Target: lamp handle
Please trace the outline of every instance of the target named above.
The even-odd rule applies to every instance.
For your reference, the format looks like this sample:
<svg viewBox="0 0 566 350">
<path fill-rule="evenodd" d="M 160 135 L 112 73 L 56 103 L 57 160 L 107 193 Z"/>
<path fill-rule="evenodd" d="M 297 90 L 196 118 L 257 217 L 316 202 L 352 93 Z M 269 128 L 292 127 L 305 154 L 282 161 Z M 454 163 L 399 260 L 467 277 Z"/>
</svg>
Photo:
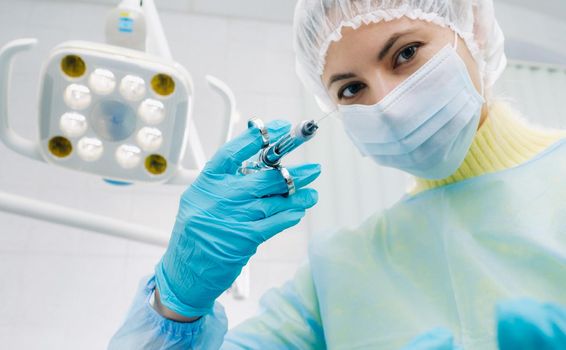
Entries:
<svg viewBox="0 0 566 350">
<path fill-rule="evenodd" d="M 188 137 L 189 147 L 193 156 L 196 165 L 195 169 L 187 169 L 180 167 L 175 175 L 167 182 L 168 184 L 185 185 L 192 183 L 196 178 L 204 167 L 205 163 L 205 158 L 199 134 L 197 130 L 193 119 L 191 118 L 189 122 L 189 133 Z M 227 84 L 221 80 L 207 74 L 206 79 L 209 87 L 219 94 L 223 98 L 225 105 L 225 113 L 224 134 L 222 137 L 223 143 L 231 139 L 235 123 L 239 120 L 239 114 L 236 107 L 236 100 L 233 92 Z"/>
<path fill-rule="evenodd" d="M 211 75 L 207 75 L 206 79 L 209 86 L 211 88 L 219 94 L 223 99 L 226 107 L 225 112 L 225 121 L 226 125 L 225 134 L 222 139 L 224 143 L 225 142 L 229 141 L 232 137 L 234 125 L 239 121 L 240 117 L 236 107 L 236 101 L 234 93 L 231 89 L 226 83 L 219 79 Z"/>
<path fill-rule="evenodd" d="M 9 88 L 11 80 L 11 66 L 13 57 L 18 53 L 22 51 L 28 50 L 37 44 L 37 39 L 25 38 L 27 39 L 19 39 L 9 42 L 0 49 L 0 139 L 7 147 L 16 152 L 27 157 L 44 162 L 40 149 L 39 143 L 25 138 L 16 133 L 10 126 L 8 113 L 9 97 Z"/>
</svg>

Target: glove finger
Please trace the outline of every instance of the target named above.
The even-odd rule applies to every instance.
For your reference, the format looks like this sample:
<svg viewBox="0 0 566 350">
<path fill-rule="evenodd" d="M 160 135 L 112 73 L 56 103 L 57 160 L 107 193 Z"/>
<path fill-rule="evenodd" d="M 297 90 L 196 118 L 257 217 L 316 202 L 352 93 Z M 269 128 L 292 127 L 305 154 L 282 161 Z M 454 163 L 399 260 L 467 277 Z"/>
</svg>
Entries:
<svg viewBox="0 0 566 350">
<path fill-rule="evenodd" d="M 220 213 L 223 219 L 230 222 L 241 222 L 245 223 L 260 220 L 286 210 L 304 210 L 310 208 L 316 204 L 318 200 L 318 191 L 310 189 L 302 189 L 298 191 L 292 196 L 287 197 L 279 196 L 275 196 L 264 198 L 236 199 L 225 198 L 214 201 L 217 203 L 210 205 L 216 205 L 216 211 Z"/>
<path fill-rule="evenodd" d="M 453 336 L 451 332 L 445 329 L 441 328 L 436 328 L 415 338 L 410 344 L 409 344 L 401 350 L 455 350 L 459 348 L 454 345 Z"/>
<path fill-rule="evenodd" d="M 252 228 L 262 242 L 266 241 L 282 231 L 298 224 L 305 214 L 305 210 L 286 210 L 269 217 L 250 223 L 250 228 Z"/>
<path fill-rule="evenodd" d="M 259 130 L 255 128 L 249 128 L 234 139 L 230 141 L 220 148 L 212 158 L 205 166 L 205 171 L 217 174 L 235 174 L 240 165 L 245 161 L 256 154 L 260 151 L 263 143 L 261 134 Z M 268 131 L 271 144 L 288 133 L 291 128 L 291 124 L 286 121 L 277 120 L 266 124 Z"/>
<path fill-rule="evenodd" d="M 302 189 L 298 191 L 293 195 L 288 197 L 276 196 L 255 200 L 252 205 L 251 209 L 259 219 L 269 217 L 285 211 L 294 210 L 305 210 L 314 206 L 318 201 L 318 191 L 308 188 L 306 189 Z"/>
<path fill-rule="evenodd" d="M 515 349 L 553 349 L 561 344 L 566 344 L 566 308 L 550 303 L 541 303 L 528 299 L 518 299 L 499 303 L 496 308 L 497 320 L 498 324 L 497 329 L 498 342 L 500 350 Z"/>
<path fill-rule="evenodd" d="M 284 178 L 279 170 L 274 169 L 251 174 L 241 178 L 241 189 L 258 198 L 274 195 L 279 195 L 288 193 L 288 188 Z M 304 165 L 287 168 L 293 180 L 297 190 L 309 184 L 317 178 L 321 172 L 320 164 L 304 164 Z"/>
</svg>

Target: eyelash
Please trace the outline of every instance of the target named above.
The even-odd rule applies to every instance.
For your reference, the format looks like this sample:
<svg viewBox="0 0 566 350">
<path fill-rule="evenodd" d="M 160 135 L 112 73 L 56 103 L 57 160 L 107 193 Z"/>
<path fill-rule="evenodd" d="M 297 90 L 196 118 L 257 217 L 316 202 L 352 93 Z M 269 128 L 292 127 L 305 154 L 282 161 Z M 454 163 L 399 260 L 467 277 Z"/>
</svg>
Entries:
<svg viewBox="0 0 566 350">
<path fill-rule="evenodd" d="M 393 63 L 393 68 L 395 69 L 401 65 L 405 64 L 413 59 L 417 53 L 419 48 L 424 44 L 420 42 L 415 42 L 417 43 L 412 43 L 400 49 L 393 57 L 394 58 Z M 414 51 L 410 58 L 409 58 L 403 63 L 397 64 L 399 63 L 397 63 L 402 54 L 409 49 L 414 49 Z"/>
<path fill-rule="evenodd" d="M 359 87 L 358 92 L 362 90 L 362 89 L 366 87 L 366 85 L 360 82 L 353 82 L 351 83 L 346 85 L 342 88 L 340 89 L 338 93 L 338 97 L 340 100 L 345 99 L 349 99 L 354 98 L 357 93 L 353 93 L 354 96 L 349 97 L 345 97 L 344 94 L 347 90 L 353 87 Z"/>
<path fill-rule="evenodd" d="M 419 48 L 424 44 L 420 42 L 412 43 L 400 49 L 393 57 L 394 58 L 393 63 L 393 69 L 397 69 L 400 66 L 409 62 L 414 58 L 417 53 Z M 354 87 L 359 87 L 358 92 L 367 86 L 363 83 L 359 82 L 353 82 L 346 85 L 340 89 L 338 93 L 338 97 L 340 100 L 345 99 L 349 99 L 354 98 L 357 93 L 353 93 L 354 96 L 350 97 L 345 97 L 344 94 L 347 90 Z M 413 53 L 405 62 L 401 63 L 397 63 L 401 55 L 408 49 L 414 49 Z"/>
</svg>

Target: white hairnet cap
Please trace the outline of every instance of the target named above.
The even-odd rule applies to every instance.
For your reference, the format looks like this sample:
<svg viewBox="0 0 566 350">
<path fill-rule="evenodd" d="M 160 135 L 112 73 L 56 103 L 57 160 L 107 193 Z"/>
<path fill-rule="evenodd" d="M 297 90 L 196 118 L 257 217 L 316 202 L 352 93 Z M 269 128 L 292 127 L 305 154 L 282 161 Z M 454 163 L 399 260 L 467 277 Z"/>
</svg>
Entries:
<svg viewBox="0 0 566 350">
<path fill-rule="evenodd" d="M 476 62 L 485 88 L 491 88 L 506 67 L 506 57 L 504 51 L 504 37 L 495 17 L 492 0 L 299 0 L 295 9 L 294 30 L 294 41 L 296 56 L 296 67 L 299 77 L 305 85 L 315 96 L 322 109 L 329 112 L 335 109 L 335 105 L 332 101 L 322 81 L 322 77 L 327 51 L 332 42 L 340 40 L 342 28 L 349 27 L 356 29 L 365 24 L 394 20 L 405 16 L 411 19 L 425 20 L 453 30 L 464 40 Z"/>
</svg>

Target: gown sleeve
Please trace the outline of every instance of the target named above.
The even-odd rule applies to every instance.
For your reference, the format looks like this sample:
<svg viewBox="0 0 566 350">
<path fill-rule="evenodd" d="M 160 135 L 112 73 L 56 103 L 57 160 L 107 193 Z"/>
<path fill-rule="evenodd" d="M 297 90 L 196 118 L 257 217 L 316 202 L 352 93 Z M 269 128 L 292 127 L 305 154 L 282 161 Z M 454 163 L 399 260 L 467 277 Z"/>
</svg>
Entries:
<svg viewBox="0 0 566 350">
<path fill-rule="evenodd" d="M 137 349 L 141 350 L 198 349 L 219 349 L 227 329 L 227 322 L 223 307 L 220 303 L 216 302 L 212 312 L 191 323 L 181 323 L 164 318 L 151 307 L 150 300 L 156 285 L 154 276 L 142 280 L 135 298 L 123 324 L 112 338 L 108 347 L 109 350 L 130 350 Z"/>
<path fill-rule="evenodd" d="M 294 279 L 286 283 L 283 287 L 270 290 L 261 298 L 259 314 L 239 325 L 227 333 L 227 322 L 223 307 L 217 302 L 214 307 L 213 312 L 192 323 L 179 323 L 160 316 L 152 307 L 149 302 L 155 286 L 154 277 L 144 279 L 124 323 L 111 340 L 109 350 L 150 349 L 154 350 L 169 349 L 215 349 L 230 350 L 253 349 L 326 349 L 316 294 L 310 270 L 306 265 L 298 271 Z"/>
<path fill-rule="evenodd" d="M 310 269 L 306 264 L 298 271 L 293 280 L 289 281 L 282 288 L 269 290 L 260 300 L 260 314 L 240 324 L 228 333 L 221 349 L 226 350 L 255 349 L 326 349 L 324 333 L 320 315 L 317 296 Z"/>
</svg>

